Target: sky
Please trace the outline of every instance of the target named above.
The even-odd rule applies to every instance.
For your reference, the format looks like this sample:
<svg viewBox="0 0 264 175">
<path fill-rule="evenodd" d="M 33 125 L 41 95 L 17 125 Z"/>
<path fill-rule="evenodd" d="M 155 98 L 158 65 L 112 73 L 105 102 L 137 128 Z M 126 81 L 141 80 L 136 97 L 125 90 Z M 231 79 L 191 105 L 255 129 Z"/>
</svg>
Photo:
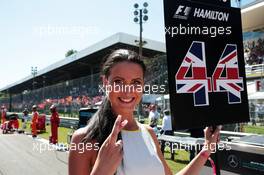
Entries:
<svg viewBox="0 0 264 175">
<path fill-rule="evenodd" d="M 118 32 L 122 32 L 138 36 L 139 32 L 139 25 L 133 22 L 134 14 L 134 9 L 133 5 L 137 2 L 141 8 L 144 1 L 148 2 L 149 20 L 143 24 L 143 37 L 154 40 L 165 42 L 164 27 L 163 4 L 163 0 L 105 0 L 22 0 L 0 0 L 0 89 L 6 86 L 24 78 L 30 75 L 32 66 L 40 70 L 60 60 L 65 58 L 65 54 L 69 49 L 73 49 L 79 51 Z"/>
</svg>

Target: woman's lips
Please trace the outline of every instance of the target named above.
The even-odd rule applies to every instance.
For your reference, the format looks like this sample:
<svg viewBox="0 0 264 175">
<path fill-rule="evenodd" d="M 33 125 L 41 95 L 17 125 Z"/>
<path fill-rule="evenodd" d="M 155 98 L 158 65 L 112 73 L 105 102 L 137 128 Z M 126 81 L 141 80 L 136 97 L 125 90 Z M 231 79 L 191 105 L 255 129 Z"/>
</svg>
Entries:
<svg viewBox="0 0 264 175">
<path fill-rule="evenodd" d="M 135 97 L 127 98 L 118 97 L 118 98 L 122 103 L 126 103 L 126 104 L 130 103 L 134 101 Z"/>
</svg>

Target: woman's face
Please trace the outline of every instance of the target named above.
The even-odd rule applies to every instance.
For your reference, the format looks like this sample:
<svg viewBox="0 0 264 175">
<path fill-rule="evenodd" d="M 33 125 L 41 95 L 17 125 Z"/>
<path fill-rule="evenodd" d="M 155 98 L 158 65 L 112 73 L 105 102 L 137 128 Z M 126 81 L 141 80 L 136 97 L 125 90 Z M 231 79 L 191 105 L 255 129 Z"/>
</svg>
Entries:
<svg viewBox="0 0 264 175">
<path fill-rule="evenodd" d="M 108 78 L 104 78 L 104 85 L 106 85 L 108 92 L 108 97 L 111 103 L 112 109 L 114 113 L 124 115 L 129 115 L 133 114 L 133 112 L 136 106 L 140 101 L 143 93 L 143 89 L 144 79 L 143 70 L 140 65 L 136 64 L 137 63 L 125 62 L 126 61 L 118 63 L 111 68 Z"/>
</svg>

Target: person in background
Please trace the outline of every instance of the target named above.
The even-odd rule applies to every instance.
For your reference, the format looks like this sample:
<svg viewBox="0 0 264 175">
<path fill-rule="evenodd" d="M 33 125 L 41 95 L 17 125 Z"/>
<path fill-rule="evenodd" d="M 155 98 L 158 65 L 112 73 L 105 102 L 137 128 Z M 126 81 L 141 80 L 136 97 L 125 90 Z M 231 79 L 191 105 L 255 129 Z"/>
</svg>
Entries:
<svg viewBox="0 0 264 175">
<path fill-rule="evenodd" d="M 27 108 L 25 108 L 23 112 L 22 121 L 22 129 L 26 129 L 26 125 L 29 117 L 29 114 L 28 116 L 29 112 Z"/>
<path fill-rule="evenodd" d="M 163 113 L 164 114 L 163 118 L 162 125 L 161 129 L 160 134 L 169 135 L 173 135 L 172 127 L 171 118 L 170 111 L 168 110 L 164 110 Z M 164 155 L 165 143 L 164 141 L 163 141 L 161 141 L 161 150 Z M 171 150 L 172 152 L 172 147 L 170 148 Z"/>
<path fill-rule="evenodd" d="M 254 117 L 252 120 L 252 126 L 256 126 L 256 121 Z"/>
<path fill-rule="evenodd" d="M 251 102 L 249 106 L 250 115 L 250 119 L 251 118 L 255 119 L 256 115 L 255 110 L 256 112 L 256 105 L 255 107 L 254 103 Z"/>
<path fill-rule="evenodd" d="M 37 107 L 38 106 L 34 105 L 32 107 L 32 118 L 31 123 L 32 137 L 35 138 L 37 137 L 37 125 L 39 114 L 37 111 Z"/>
<path fill-rule="evenodd" d="M 3 107 L 2 105 L 1 110 L 1 123 L 4 124 L 6 120 L 6 116 L 7 112 L 6 114 L 7 110 L 4 105 Z"/>
<path fill-rule="evenodd" d="M 52 105 L 50 108 L 51 116 L 50 120 L 51 126 L 51 133 L 50 140 L 49 138 L 50 143 L 55 144 L 59 143 L 58 142 L 58 129 L 60 121 L 59 115 L 58 113 L 55 105 Z"/>
<path fill-rule="evenodd" d="M 172 126 L 170 112 L 169 110 L 164 110 L 163 112 L 164 116 L 163 118 L 161 130 L 161 134 L 165 133 L 163 134 L 165 135 L 173 135 Z"/>
<path fill-rule="evenodd" d="M 159 115 L 157 111 L 156 112 L 156 108 L 155 104 L 151 104 L 150 106 L 149 119 L 149 125 L 153 128 L 157 127 L 158 123 Z"/>
</svg>

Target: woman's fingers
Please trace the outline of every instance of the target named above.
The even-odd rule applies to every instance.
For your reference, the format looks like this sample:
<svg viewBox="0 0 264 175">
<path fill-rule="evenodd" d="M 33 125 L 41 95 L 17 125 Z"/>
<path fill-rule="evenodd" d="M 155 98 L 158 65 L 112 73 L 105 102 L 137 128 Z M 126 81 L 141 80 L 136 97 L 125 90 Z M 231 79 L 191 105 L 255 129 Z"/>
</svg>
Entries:
<svg viewBox="0 0 264 175">
<path fill-rule="evenodd" d="M 110 142 L 111 140 L 114 144 L 116 142 L 119 131 L 119 126 L 121 122 L 122 117 L 119 115 L 118 115 L 115 121 L 114 126 L 113 125 L 112 131 L 110 135 Z"/>
<path fill-rule="evenodd" d="M 117 117 L 112 130 L 111 134 L 109 136 L 110 142 L 114 144 L 115 143 L 116 143 L 118 136 L 119 133 L 124 127 L 127 123 L 128 121 L 126 120 L 122 121 L 122 117 L 121 115 L 117 115 L 119 116 Z"/>
<path fill-rule="evenodd" d="M 221 126 L 217 126 L 215 130 L 213 130 L 213 127 L 207 127 L 204 129 L 205 139 L 206 145 L 207 143 L 210 147 L 211 144 L 214 144 L 220 142 L 220 134 Z"/>
<path fill-rule="evenodd" d="M 211 131 L 211 127 L 206 127 L 204 130 L 205 138 L 208 139 L 212 133 Z"/>
<path fill-rule="evenodd" d="M 221 128 L 217 127 L 214 132 L 213 131 L 212 137 L 215 142 L 217 142 L 217 140 L 218 140 L 220 136 L 220 132 Z"/>
<path fill-rule="evenodd" d="M 215 136 L 220 134 L 221 127 L 216 127 L 215 131 L 213 128 L 213 127 L 206 127 L 204 130 L 205 136 L 207 137 L 211 137 L 209 136 L 214 137 L 215 137 Z"/>
<path fill-rule="evenodd" d="M 220 141 L 220 135 L 218 135 L 217 142 L 218 144 Z"/>
<path fill-rule="evenodd" d="M 119 166 L 122 160 L 123 156 L 123 144 L 122 140 L 117 140 L 118 133 L 120 132 L 123 127 L 127 124 L 127 120 L 122 121 L 121 116 L 118 116 L 113 127 L 112 131 L 108 137 L 104 142 L 101 147 L 98 154 L 95 165 L 95 171 L 98 169 L 100 169 L 101 174 L 114 174 L 114 171 L 115 173 L 118 166 Z"/>
<path fill-rule="evenodd" d="M 118 140 L 115 144 L 116 146 L 120 151 L 121 153 L 123 149 L 123 144 L 122 140 Z"/>
</svg>

